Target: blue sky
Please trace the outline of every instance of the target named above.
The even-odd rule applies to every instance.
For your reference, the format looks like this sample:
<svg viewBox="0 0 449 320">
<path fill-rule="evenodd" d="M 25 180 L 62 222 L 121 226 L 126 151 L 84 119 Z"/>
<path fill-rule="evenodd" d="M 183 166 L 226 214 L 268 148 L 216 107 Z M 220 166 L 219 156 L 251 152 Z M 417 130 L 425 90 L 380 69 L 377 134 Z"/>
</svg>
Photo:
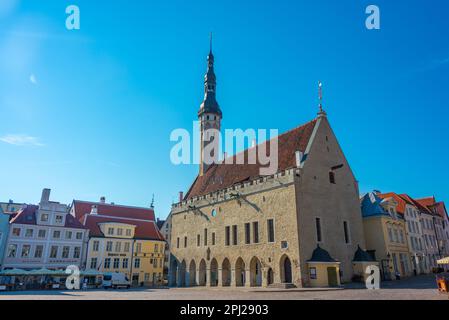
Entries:
<svg viewBox="0 0 449 320">
<path fill-rule="evenodd" d="M 173 166 L 170 161 L 170 132 L 177 128 L 191 128 L 203 96 L 202 82 L 205 71 L 209 32 L 214 32 L 214 49 L 218 82 L 217 97 L 224 115 L 223 128 L 275 128 L 282 132 L 313 119 L 317 111 L 317 80 L 324 83 L 324 105 L 334 130 L 359 181 L 362 192 L 376 189 L 408 193 L 415 197 L 433 195 L 442 200 L 449 200 L 447 165 L 449 161 L 447 119 L 449 112 L 449 2 L 442 0 L 426 1 L 323 1 L 166 1 L 1 0 L 0 10 L 0 201 L 11 199 L 22 202 L 38 202 L 42 187 L 52 188 L 52 199 L 68 203 L 73 199 L 98 200 L 101 196 L 120 204 L 148 206 L 154 192 L 157 215 L 162 218 L 169 214 L 171 204 L 180 189 L 186 191 L 198 172 L 197 166 Z M 68 31 L 65 27 L 65 7 L 77 4 L 81 11 L 81 31 Z M 381 30 L 367 30 L 365 8 L 370 4 L 377 4 L 381 11 Z"/>
</svg>

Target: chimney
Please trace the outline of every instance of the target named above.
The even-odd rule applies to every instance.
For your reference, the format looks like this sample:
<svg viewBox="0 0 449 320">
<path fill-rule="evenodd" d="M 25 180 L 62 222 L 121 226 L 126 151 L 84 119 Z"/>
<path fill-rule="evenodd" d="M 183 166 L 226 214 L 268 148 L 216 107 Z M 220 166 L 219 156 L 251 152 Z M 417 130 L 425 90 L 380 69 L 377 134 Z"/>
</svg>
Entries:
<svg viewBox="0 0 449 320">
<path fill-rule="evenodd" d="M 14 202 L 11 198 L 9 201 L 9 204 L 15 203 Z"/>
<path fill-rule="evenodd" d="M 92 205 L 90 214 L 95 215 L 99 214 L 98 213 L 98 210 L 96 205 Z"/>
<path fill-rule="evenodd" d="M 50 198 L 50 194 L 51 190 L 46 188 L 44 190 L 43 188 L 41 199 L 41 203 L 48 203 Z"/>
<path fill-rule="evenodd" d="M 106 203 L 106 199 L 103 195 L 100 199 L 100 203 L 105 204 Z"/>
<path fill-rule="evenodd" d="M 179 202 L 182 202 L 184 197 L 184 194 L 181 190 L 179 193 Z"/>
<path fill-rule="evenodd" d="M 296 162 L 296 166 L 299 168 L 301 166 L 302 160 L 304 155 L 303 152 L 299 151 L 297 151 L 295 152 Z"/>
</svg>

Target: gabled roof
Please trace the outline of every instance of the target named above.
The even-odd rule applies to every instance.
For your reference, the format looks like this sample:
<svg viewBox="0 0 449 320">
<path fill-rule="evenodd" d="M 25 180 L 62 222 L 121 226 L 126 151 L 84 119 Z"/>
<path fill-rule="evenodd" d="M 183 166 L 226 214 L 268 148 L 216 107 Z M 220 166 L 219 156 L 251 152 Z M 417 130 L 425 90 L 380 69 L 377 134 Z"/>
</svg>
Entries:
<svg viewBox="0 0 449 320">
<path fill-rule="evenodd" d="M 425 197 L 425 198 L 414 199 L 422 205 L 426 207 L 429 207 L 435 204 L 436 202 L 435 198 L 433 196 L 429 197 Z"/>
<path fill-rule="evenodd" d="M 33 205 L 28 205 L 19 211 L 10 221 L 11 224 L 18 224 L 37 225 L 36 213 L 40 207 Z M 64 227 L 68 228 L 81 229 L 86 229 L 79 221 L 77 221 L 74 217 L 67 213 L 65 216 L 65 223 Z M 50 226 L 49 224 L 44 226 Z"/>
<path fill-rule="evenodd" d="M 435 203 L 433 206 L 438 214 L 443 218 L 445 219 L 449 219 L 447 210 L 446 209 L 445 205 L 443 201 L 442 201 Z"/>
<path fill-rule="evenodd" d="M 231 164 L 212 164 L 202 176 L 198 176 L 185 196 L 185 200 L 217 191 L 247 181 L 257 179 L 260 175 L 259 169 L 264 166 L 260 164 L 259 159 L 257 159 L 256 164 L 236 164 L 237 155 L 235 155 Z M 296 151 L 305 151 L 317 121 L 316 119 L 278 136 L 278 168 L 277 172 L 283 171 L 292 168 L 296 166 L 296 159 L 295 155 Z M 244 150 L 245 162 L 248 162 L 248 152 L 252 148 Z M 266 154 L 269 155 L 270 147 L 269 149 L 270 141 L 266 142 Z M 253 148 L 259 148 L 259 145 Z"/>
<path fill-rule="evenodd" d="M 104 237 L 104 235 L 101 231 L 100 224 L 105 223 L 119 223 L 131 225 L 135 226 L 135 237 L 133 237 L 137 239 L 154 240 L 164 241 L 164 237 L 162 235 L 159 231 L 154 221 L 149 220 L 145 220 L 129 219 L 117 217 L 110 217 L 98 215 L 86 214 L 82 219 L 83 224 L 90 230 L 90 237 Z"/>
<path fill-rule="evenodd" d="M 74 200 L 72 204 L 72 209 L 74 212 L 76 219 L 79 220 L 85 215 L 90 213 L 94 204 L 97 208 L 98 215 L 103 215 L 115 217 L 124 217 L 136 219 L 149 220 L 155 220 L 154 210 L 150 208 L 135 207 L 131 206 L 116 205 L 98 202 L 90 202 L 86 201 Z"/>
</svg>

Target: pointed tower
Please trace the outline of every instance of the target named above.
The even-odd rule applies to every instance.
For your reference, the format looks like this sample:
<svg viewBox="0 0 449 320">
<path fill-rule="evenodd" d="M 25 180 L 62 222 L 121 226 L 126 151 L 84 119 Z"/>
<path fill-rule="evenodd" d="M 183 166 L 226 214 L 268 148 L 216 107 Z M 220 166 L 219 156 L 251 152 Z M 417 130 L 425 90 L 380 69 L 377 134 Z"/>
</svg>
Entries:
<svg viewBox="0 0 449 320">
<path fill-rule="evenodd" d="M 198 117 L 200 124 L 200 168 L 200 177 L 206 172 L 210 165 L 205 162 L 205 157 L 207 156 L 211 157 L 216 164 L 220 158 L 218 152 L 211 152 L 209 156 L 205 154 L 205 149 L 210 143 L 214 143 L 214 150 L 218 151 L 220 142 L 219 139 L 213 139 L 216 137 L 210 135 L 209 129 L 215 129 L 220 131 L 221 127 L 222 112 L 221 111 L 219 105 L 216 100 L 216 78 L 214 70 L 214 56 L 212 52 L 212 33 L 210 39 L 210 51 L 207 60 L 207 71 L 204 82 L 204 99 L 198 112 Z"/>
</svg>

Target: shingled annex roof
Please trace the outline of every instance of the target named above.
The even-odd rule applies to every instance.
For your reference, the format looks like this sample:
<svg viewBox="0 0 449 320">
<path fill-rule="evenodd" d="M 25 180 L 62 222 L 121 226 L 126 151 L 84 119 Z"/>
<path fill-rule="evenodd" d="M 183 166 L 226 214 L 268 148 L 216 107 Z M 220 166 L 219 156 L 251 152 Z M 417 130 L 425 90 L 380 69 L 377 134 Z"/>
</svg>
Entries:
<svg viewBox="0 0 449 320">
<path fill-rule="evenodd" d="M 317 245 L 317 248 L 313 251 L 311 259 L 306 262 L 338 262 L 330 256 L 329 252 Z"/>
<path fill-rule="evenodd" d="M 353 262 L 370 262 L 375 261 L 371 255 L 360 247 L 359 245 L 358 248 L 355 253 L 354 255 Z"/>
<path fill-rule="evenodd" d="M 256 164 L 236 164 L 236 160 L 237 156 L 235 155 L 231 164 L 214 164 L 210 166 L 203 176 L 198 176 L 185 196 L 185 200 L 217 191 L 247 181 L 257 179 L 260 175 L 260 168 L 263 167 L 258 160 Z M 278 136 L 278 168 L 277 172 L 283 171 L 292 168 L 296 166 L 296 159 L 295 155 L 296 151 L 304 152 L 306 149 L 317 121 L 316 119 Z M 267 142 L 266 150 L 267 156 L 269 156 L 270 142 Z M 248 158 L 248 149 L 243 151 L 246 163 Z M 258 148 L 259 145 L 254 148 Z"/>
<path fill-rule="evenodd" d="M 92 210 L 92 206 L 96 205 L 98 215 L 105 215 L 109 216 L 131 218 L 135 219 L 150 220 L 155 220 L 154 210 L 150 208 L 133 207 L 131 206 L 116 205 L 98 202 L 90 202 L 86 201 L 74 200 L 72 205 L 74 210 L 76 219 L 81 219 L 85 214 L 89 214 Z"/>
</svg>

